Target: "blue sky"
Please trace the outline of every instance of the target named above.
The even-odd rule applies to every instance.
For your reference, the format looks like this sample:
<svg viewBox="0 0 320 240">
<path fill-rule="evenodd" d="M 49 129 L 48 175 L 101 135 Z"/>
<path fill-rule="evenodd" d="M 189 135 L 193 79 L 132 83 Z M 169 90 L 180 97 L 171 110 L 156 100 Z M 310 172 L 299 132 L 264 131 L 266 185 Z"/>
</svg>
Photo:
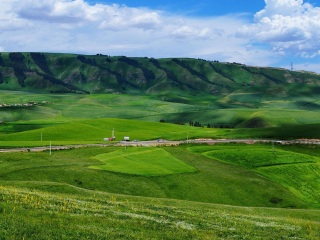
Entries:
<svg viewBox="0 0 320 240">
<path fill-rule="evenodd" d="M 247 0 L 243 1 L 231 0 L 196 0 L 174 1 L 164 0 L 160 1 L 144 0 L 22 0 L 0 0 L 0 51 L 18 51 L 55 52 L 89 54 L 101 53 L 115 56 L 119 55 L 162 58 L 167 57 L 184 57 L 201 58 L 209 60 L 218 60 L 222 62 L 238 62 L 249 65 L 291 68 L 291 61 L 295 70 L 301 70 L 314 71 L 320 73 L 320 7 L 319 0 Z"/>
<path fill-rule="evenodd" d="M 238 4 L 242 1 L 232 0 L 186 0 L 182 1 L 158 0 L 139 0 L 135 1 L 131 0 L 118 1 L 102 0 L 90 0 L 89 3 L 92 4 L 98 3 L 113 4 L 113 3 L 120 4 L 124 4 L 130 7 L 145 7 L 162 10 L 173 13 L 185 14 L 191 16 L 202 16 L 200 17 L 219 15 L 224 15 L 232 13 L 249 13 L 253 14 L 258 11 L 262 9 L 265 5 L 264 0 L 244 0 L 247 2 L 244 4 Z"/>
</svg>

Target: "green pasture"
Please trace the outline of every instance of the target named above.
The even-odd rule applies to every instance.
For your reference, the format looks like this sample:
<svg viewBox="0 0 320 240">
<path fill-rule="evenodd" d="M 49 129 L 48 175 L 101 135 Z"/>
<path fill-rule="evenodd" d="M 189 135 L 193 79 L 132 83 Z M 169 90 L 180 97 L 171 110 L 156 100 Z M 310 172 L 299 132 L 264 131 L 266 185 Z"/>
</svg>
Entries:
<svg viewBox="0 0 320 240">
<path fill-rule="evenodd" d="M 212 158 L 216 158 L 223 161 L 228 162 L 245 167 L 250 168 L 264 167 L 280 165 L 294 164 L 305 163 L 315 163 L 320 160 L 320 159 L 309 155 L 297 153 L 286 151 L 279 149 L 275 149 L 274 147 L 268 148 L 264 147 L 260 148 L 255 147 L 249 148 L 245 145 L 243 148 L 239 147 L 233 148 L 222 148 L 215 150 L 209 151 L 204 153 L 207 157 Z"/>
<path fill-rule="evenodd" d="M 133 140 L 138 140 L 173 139 L 177 140 L 182 139 L 186 139 L 188 134 L 190 138 L 203 137 L 213 137 L 221 130 L 210 128 L 211 129 L 156 122 L 147 122 L 135 120 L 115 119 L 90 119 L 88 120 L 70 120 L 67 122 L 57 122 L 52 125 L 45 125 L 46 121 L 20 122 L 21 128 L 25 127 L 33 130 L 5 133 L 0 134 L 0 145 L 5 146 L 8 144 L 12 146 L 13 142 L 20 143 L 24 143 L 24 146 L 28 146 L 28 144 L 36 141 L 42 145 L 47 145 L 51 140 L 54 145 L 58 145 L 64 143 L 70 144 L 82 142 L 83 143 L 109 143 L 102 140 L 111 137 L 113 128 L 115 131 L 115 136 L 117 141 L 123 140 L 124 136 L 128 136 Z M 8 124 L 0 125 L 0 127 L 5 128 Z M 11 128 L 16 128 L 16 123 L 15 125 Z M 43 141 L 41 144 L 41 136 Z M 38 129 L 32 129 L 33 127 Z"/>
<path fill-rule="evenodd" d="M 213 160 L 201 154 L 191 152 L 182 146 L 180 147 L 152 148 L 136 148 L 120 149 L 116 147 L 105 147 L 97 148 L 93 147 L 55 151 L 50 156 L 49 151 L 39 152 L 9 153 L 1 153 L 0 172 L 0 182 L 11 182 L 20 186 L 29 188 L 34 185 L 47 182 L 66 184 L 82 188 L 112 193 L 150 197 L 182 199 L 192 201 L 245 206 L 276 207 L 307 207 L 307 203 L 296 196 L 280 184 L 265 178 L 251 170 L 238 166 Z M 140 154 L 144 151 L 150 151 L 149 156 L 161 155 L 168 159 L 159 158 L 152 161 L 152 166 L 157 172 L 159 176 L 148 176 L 151 170 L 142 167 L 144 162 L 149 167 L 149 163 L 141 161 L 146 158 Z M 121 153 L 131 159 L 121 162 L 111 162 L 111 166 L 116 168 L 116 172 L 108 170 L 92 169 L 92 166 L 104 167 L 108 162 L 108 156 L 112 156 L 121 161 L 121 156 L 116 156 Z M 282 202 L 272 203 L 272 198 L 281 198 Z M 97 155 L 104 158 L 103 162 L 97 159 Z M 58 188 L 54 191 L 60 192 L 64 190 Z M 135 174 L 119 173 L 119 169 L 124 172 Z M 41 190 L 53 191 L 50 188 Z M 139 163 L 132 164 L 133 160 Z M 128 162 L 132 165 L 124 165 Z M 162 173 L 167 173 L 171 171 L 170 175 Z"/>
<path fill-rule="evenodd" d="M 317 206 L 320 202 L 320 162 L 319 153 L 315 156 L 313 152 L 319 152 L 319 146 L 309 149 L 308 155 L 306 152 L 300 152 L 293 148 L 281 146 L 248 146 L 244 145 L 242 146 L 236 146 L 194 147 L 189 149 L 194 152 L 201 153 L 210 158 L 240 166 L 250 169 L 262 175 L 267 177 L 271 180 L 280 184 L 291 191 L 291 192 L 311 205 Z"/>
<path fill-rule="evenodd" d="M 123 149 L 112 152 L 113 153 L 100 154 L 94 157 L 94 158 L 104 163 L 100 165 L 93 166 L 90 168 L 110 171 L 137 175 L 148 176 L 159 176 L 180 173 L 196 172 L 196 169 L 178 159 L 166 151 L 160 148 L 129 148 L 124 150 Z"/>
<path fill-rule="evenodd" d="M 167 123 L 153 122 L 147 122 L 138 120 L 116 119 L 84 119 L 80 120 L 61 118 L 57 118 L 53 120 L 48 119 L 44 120 L 40 120 L 24 121 L 0 124 L 0 147 L 7 147 L 49 146 L 49 144 L 56 145 L 89 144 L 93 143 L 104 144 L 110 144 L 102 139 L 111 137 L 113 128 L 115 132 L 116 141 L 124 140 L 124 136 L 129 136 L 131 140 L 154 140 L 158 139 L 177 140 L 181 140 L 203 138 L 219 139 L 223 138 L 236 139 L 246 138 L 257 139 L 288 139 L 311 138 L 320 138 L 320 124 L 301 125 L 281 127 L 255 128 L 233 128 L 235 129 L 221 128 L 195 127 L 187 125 L 180 125 Z"/>
<path fill-rule="evenodd" d="M 229 145 L 187 145 L 176 147 L 129 147 L 90 147 L 49 152 L 22 152 L 1 153 L 0 166 L 0 197 L 1 201 L 0 238 L 34 238 L 43 239 L 43 235 L 51 239 L 71 238 L 109 238 L 126 239 L 130 236 L 135 239 L 153 238 L 158 239 L 180 239 L 229 238 L 233 237 L 275 239 L 291 236 L 297 238 L 318 239 L 320 226 L 319 211 L 315 209 L 320 207 L 318 198 L 319 186 L 319 146 L 314 145 L 308 146 L 252 145 L 233 144 Z M 273 154 L 279 156 L 275 160 Z M 241 161 L 244 156 L 246 161 Z"/>
<path fill-rule="evenodd" d="M 15 108 L 0 108 L 0 121 L 9 123 L 12 122 L 40 120 L 46 120 L 51 119 L 53 123 L 58 119 L 91 119 L 110 118 L 133 119 L 154 122 L 158 122 L 162 119 L 169 123 L 183 123 L 188 125 L 190 121 L 199 122 L 206 127 L 209 124 L 218 128 L 223 127 L 248 128 L 263 127 L 280 127 L 294 125 L 319 124 L 320 114 L 320 107 L 319 100 L 316 96 L 304 97 L 289 97 L 285 99 L 273 98 L 267 97 L 260 93 L 246 93 L 236 92 L 224 97 L 216 97 L 204 94 L 203 96 L 181 96 L 182 101 L 169 101 L 165 98 L 149 95 L 111 94 L 47 94 L 13 91 L 8 91 L 0 90 L 0 103 L 13 104 L 20 104 L 32 101 L 37 102 L 45 102 L 45 104 L 28 108 L 27 107 Z M 260 121 L 260 125 L 255 124 L 256 120 Z"/>
<path fill-rule="evenodd" d="M 152 198 L 137 197 L 92 191 L 73 187 L 74 186 L 46 182 L 48 183 L 38 183 L 37 187 L 45 187 L 54 189 L 65 188 L 65 193 L 54 193 L 42 190 L 29 189 L 10 185 L 10 183 L 0 184 L 1 209 L 0 228 L 0 239 L 126 239 L 130 238 L 135 239 L 229 239 L 235 238 L 242 239 L 284 239 L 289 237 L 299 239 L 318 239 L 320 230 L 319 217 L 320 212 L 316 210 L 300 210 L 242 207 L 199 203 L 187 201 Z M 36 184 L 29 183 L 34 187 Z"/>
</svg>

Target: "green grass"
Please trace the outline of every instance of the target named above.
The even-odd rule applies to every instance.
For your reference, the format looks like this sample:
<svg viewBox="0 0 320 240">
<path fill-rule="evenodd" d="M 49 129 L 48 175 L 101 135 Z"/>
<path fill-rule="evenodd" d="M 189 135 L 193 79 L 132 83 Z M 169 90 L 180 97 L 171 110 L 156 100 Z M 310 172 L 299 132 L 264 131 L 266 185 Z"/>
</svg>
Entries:
<svg viewBox="0 0 320 240">
<path fill-rule="evenodd" d="M 300 239 L 316 239 L 320 238 L 319 210 L 298 210 L 236 207 L 174 200 L 136 197 L 90 191 L 65 185 L 45 183 L 38 183 L 44 186 L 55 188 L 64 188 L 73 193 L 52 193 L 41 190 L 34 190 L 8 185 L 0 185 L 1 210 L 0 227 L 0 239 L 123 239 L 257 239 L 282 239 L 290 237 Z"/>
<path fill-rule="evenodd" d="M 290 126 L 284 127 L 275 127 L 251 129 L 239 128 L 232 129 L 222 128 L 193 127 L 188 125 L 182 125 L 154 122 L 148 122 L 136 120 L 116 119 L 98 119 L 78 120 L 62 118 L 58 118 L 53 121 L 49 120 L 37 120 L 13 123 L 0 124 L 0 147 L 20 147 L 43 146 L 48 146 L 51 140 L 53 145 L 87 144 L 94 143 L 105 144 L 104 138 L 111 137 L 112 129 L 115 129 L 116 141 L 123 140 L 124 136 L 128 136 L 132 139 L 143 140 L 165 139 L 170 140 L 186 140 L 188 134 L 189 139 L 204 138 L 220 139 L 225 138 L 234 139 L 238 138 L 269 139 L 288 139 L 311 138 L 316 138 L 320 137 L 320 124 Z"/>
<path fill-rule="evenodd" d="M 45 94 L 14 91 L 8 91 L 0 90 L 1 97 L 0 103 L 4 102 L 8 104 L 23 103 L 31 101 L 41 102 L 46 100 L 46 104 L 29 108 L 10 109 L 0 108 L 0 120 L 9 124 L 13 123 L 17 124 L 21 121 L 26 122 L 37 120 L 42 120 L 55 122 L 63 119 L 68 120 L 112 118 L 131 119 L 153 122 L 159 122 L 161 118 L 170 123 L 183 123 L 187 124 L 191 121 L 197 121 L 206 126 L 209 124 L 219 127 L 224 126 L 239 127 L 256 127 L 250 125 L 250 120 L 257 118 L 265 120 L 265 127 L 279 127 L 314 124 L 319 124 L 320 114 L 318 105 L 319 99 L 315 96 L 302 96 L 283 98 L 273 98 L 264 96 L 261 92 L 253 93 L 239 92 L 237 91 L 226 96 L 212 96 L 208 95 L 196 96 L 180 96 L 183 101 L 176 102 L 163 99 L 148 95 L 112 94 L 93 94 L 89 95 L 71 94 Z"/>
<path fill-rule="evenodd" d="M 260 149 L 256 147 L 249 148 L 244 146 L 243 148 L 239 147 L 222 148 L 215 150 L 205 152 L 205 156 L 217 159 L 228 162 L 245 167 L 250 168 L 264 167 L 271 166 L 290 164 L 305 163 L 317 163 L 320 159 L 309 155 L 296 153 L 291 152 L 278 149 L 268 148 L 264 147 Z"/>
<path fill-rule="evenodd" d="M 191 148 L 191 151 L 201 153 L 210 158 L 230 163 L 251 169 L 260 174 L 267 177 L 271 180 L 280 184 L 288 189 L 297 196 L 312 205 L 319 205 L 320 201 L 320 160 L 319 156 L 313 156 L 311 152 L 319 150 L 318 146 L 310 151 L 309 154 L 296 152 L 292 151 L 290 147 L 282 147 L 278 146 L 274 148 L 270 146 L 267 147 L 263 145 L 259 147 L 255 146 L 244 146 L 229 146 L 203 147 L 197 147 Z"/>
<path fill-rule="evenodd" d="M 102 143 L 103 138 L 111 137 L 112 129 L 115 129 L 115 135 L 117 140 L 123 140 L 124 136 L 128 136 L 132 139 L 145 140 L 160 139 L 158 138 L 169 139 L 186 139 L 188 132 L 190 137 L 213 137 L 220 130 L 214 129 L 209 129 L 186 126 L 172 124 L 148 122 L 134 120 L 114 119 L 102 119 L 90 120 L 70 120 L 66 123 L 57 123 L 51 126 L 47 126 L 27 131 L 8 133 L 10 134 L 0 134 L 0 141 L 4 141 L 3 143 L 10 141 L 24 141 L 29 142 L 41 140 L 41 135 L 46 144 L 50 141 L 61 142 L 69 141 L 70 142 L 89 142 Z M 30 122 L 28 126 L 33 125 L 38 126 L 42 123 L 38 121 Z"/>
<path fill-rule="evenodd" d="M 181 173 L 188 173 L 196 171 L 196 169 L 186 164 L 182 161 L 173 156 L 166 151 L 160 148 L 137 148 L 130 148 L 123 150 L 123 149 L 115 151 L 111 153 L 100 154 L 93 157 L 104 163 L 103 165 L 98 165 L 90 167 L 94 169 L 106 170 L 116 172 L 138 175 L 145 176 L 158 176 Z"/>
<path fill-rule="evenodd" d="M 281 159 L 283 165 L 271 165 L 275 167 L 290 166 L 304 171 L 304 175 L 293 170 L 277 168 L 279 172 L 272 171 L 269 176 L 258 171 L 267 167 L 253 168 L 214 160 L 202 154 L 216 150 L 221 151 L 228 149 L 247 149 L 251 156 L 257 156 L 254 151 L 267 155 L 267 151 L 272 151 L 272 145 L 236 145 L 198 146 L 187 145 L 178 147 L 152 148 L 140 148 L 92 147 L 59 151 L 47 152 L 1 153 L 0 166 L 0 238 L 7 239 L 87 239 L 111 238 L 122 239 L 180 239 L 233 238 L 250 239 L 254 238 L 279 239 L 289 237 L 307 239 L 319 239 L 320 226 L 319 211 L 314 209 L 320 207 L 319 202 L 315 202 L 317 191 L 317 177 L 310 168 L 299 168 L 305 164 L 310 165 L 314 163 L 300 163 L 308 154 L 314 162 L 320 155 L 317 146 L 287 146 L 282 149 L 276 146 L 275 152 L 279 153 L 288 152 Z M 91 166 L 105 166 L 97 157 L 102 157 L 106 163 L 114 157 L 114 165 L 119 169 L 129 169 L 128 161 L 137 161 L 138 165 L 133 165 L 134 174 L 115 172 L 91 168 Z M 309 196 L 298 188 L 299 196 L 293 189 L 292 179 L 285 176 L 283 172 L 297 176 L 296 183 L 307 183 Z M 145 160 L 151 161 L 160 175 L 145 173 L 137 174 Z M 171 171 L 174 170 L 173 165 L 185 170 L 182 174 L 162 175 L 163 166 Z M 284 159 L 290 152 L 296 159 Z M 263 161 L 255 166 L 266 165 Z M 232 155 L 237 155 L 235 150 Z M 126 157 L 126 162 L 121 162 Z"/>
<path fill-rule="evenodd" d="M 268 167 L 258 168 L 256 171 L 288 188 L 288 189 L 299 197 L 312 205 L 319 205 L 320 199 L 320 161 L 316 162 L 318 163 L 284 165 L 275 167 Z"/>
<path fill-rule="evenodd" d="M 265 178 L 253 171 L 242 167 L 216 161 L 197 153 L 193 153 L 186 149 L 188 146 L 160 148 L 162 154 L 179 159 L 184 169 L 193 170 L 197 168 L 196 172 L 155 176 L 136 175 L 91 169 L 90 166 L 103 164 L 94 157 L 100 154 L 116 154 L 119 149 L 115 147 L 89 148 L 74 149 L 59 151 L 53 151 L 51 157 L 48 151 L 44 152 L 6 153 L 1 153 L 0 172 L 0 182 L 14 182 L 30 189 L 30 183 L 51 182 L 68 184 L 82 188 L 112 193 L 150 197 L 180 199 L 201 202 L 225 204 L 243 206 L 278 207 L 307 207 L 308 204 L 279 184 Z M 275 197 L 282 198 L 282 202 L 274 203 L 269 200 Z M 140 148 L 131 148 L 133 152 L 140 153 Z M 57 192 L 62 191 L 58 188 Z M 171 165 L 166 163 L 167 167 Z"/>
</svg>

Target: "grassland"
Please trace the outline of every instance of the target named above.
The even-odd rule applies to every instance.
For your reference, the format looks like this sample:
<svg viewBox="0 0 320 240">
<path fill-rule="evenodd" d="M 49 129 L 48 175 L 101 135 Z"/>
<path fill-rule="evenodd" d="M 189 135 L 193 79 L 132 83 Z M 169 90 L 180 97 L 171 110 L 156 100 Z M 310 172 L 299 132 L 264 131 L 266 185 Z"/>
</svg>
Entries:
<svg viewBox="0 0 320 240">
<path fill-rule="evenodd" d="M 21 146 L 47 145 L 49 141 L 53 141 L 57 144 L 66 144 L 90 142 L 100 142 L 105 137 L 110 137 L 112 129 L 115 128 L 117 139 L 123 139 L 123 136 L 129 136 L 133 139 L 145 140 L 161 138 L 166 139 L 185 139 L 187 134 L 192 138 L 206 137 L 211 138 L 268 138 L 279 139 L 320 138 L 320 112 L 316 104 L 317 100 L 316 96 L 290 98 L 285 101 L 254 96 L 244 96 L 240 94 L 230 96 L 235 102 L 230 102 L 226 105 L 221 105 L 224 100 L 219 98 L 206 95 L 194 98 L 192 104 L 190 99 L 183 103 L 163 101 L 155 97 L 149 96 L 106 94 L 80 95 L 70 94 L 47 94 L 7 91 L 1 91 L 1 103 L 9 104 L 10 107 L 0 107 L 0 145 L 5 147 L 17 144 Z M 29 107 L 13 106 L 29 102 L 45 103 Z M 203 127 L 188 126 L 190 122 L 199 122 Z M 245 105 L 259 100 L 259 104 L 253 107 Z M 186 125 L 174 125 L 165 123 L 177 123 Z M 166 122 L 160 124 L 160 119 Z"/>
<path fill-rule="evenodd" d="M 305 203 L 282 186 L 260 176 L 250 170 L 212 160 L 199 154 L 194 154 L 181 147 L 174 148 L 170 147 L 163 149 L 163 154 L 173 156 L 189 173 L 175 174 L 148 177 L 142 174 L 127 174 L 104 170 L 91 169 L 90 166 L 97 165 L 103 166 L 102 162 L 94 158 L 98 154 L 113 154 L 117 147 L 106 147 L 104 148 L 87 148 L 59 151 L 55 152 L 50 156 L 49 152 L 11 153 L 1 153 L 1 163 L 0 182 L 6 182 L 15 181 L 29 188 L 31 182 L 52 182 L 65 183 L 82 188 L 119 194 L 135 195 L 148 197 L 173 198 L 200 202 L 217 203 L 242 206 L 279 207 L 308 207 Z M 135 148 L 128 151 L 128 156 L 132 156 L 132 152 L 136 151 L 139 153 L 151 149 Z M 273 197 L 283 198 L 283 202 L 276 204 L 269 201 Z M 134 169 L 121 165 L 122 169 L 131 173 Z M 196 172 L 190 170 L 198 169 Z"/>
<path fill-rule="evenodd" d="M 319 145 L 294 146 L 270 145 L 220 145 L 208 146 L 186 144 L 178 147 L 149 148 L 89 147 L 50 152 L 0 152 L 0 239 L 103 239 L 107 238 L 124 239 L 280 239 L 286 238 L 305 239 L 318 239 L 320 230 L 319 210 L 320 206 L 319 186 L 320 156 Z M 108 94 L 48 94 L 0 90 L 1 102 L 10 106 L 0 107 L 0 148 L 6 148 L 57 145 L 87 144 L 96 143 L 107 144 L 102 138 L 111 137 L 111 129 L 115 129 L 116 140 L 122 140 L 124 136 L 139 140 L 169 139 L 174 140 L 204 138 L 230 138 L 279 139 L 320 138 L 320 118 L 319 99 L 316 94 L 282 98 L 260 93 L 235 92 L 221 96 L 204 95 L 192 96 L 179 96 L 174 103 L 174 90 L 168 102 L 164 96 Z M 188 121 L 201 122 L 201 127 L 190 126 Z M 42 103 L 32 106 L 19 106 L 29 102 Z"/>
<path fill-rule="evenodd" d="M 312 205 L 318 205 L 320 200 L 320 168 L 319 147 L 311 150 L 308 154 L 297 152 L 291 147 L 281 147 L 259 146 L 244 146 L 240 147 L 239 146 L 209 147 L 197 147 L 191 148 L 191 151 L 201 153 L 210 158 L 219 160 L 225 162 L 227 162 L 253 170 L 258 173 L 269 178 L 285 187 L 297 196 Z"/>
<path fill-rule="evenodd" d="M 112 94 L 94 94 L 90 95 L 82 94 L 45 94 L 14 91 L 8 91 L 0 90 L 1 96 L 0 103 L 13 104 L 20 104 L 30 102 L 46 102 L 43 105 L 30 108 L 24 107 L 0 108 L 1 112 L 0 119 L 2 121 L 9 122 L 23 120 L 45 119 L 68 118 L 114 118 L 147 120 L 157 122 L 162 119 L 172 123 L 178 122 L 187 123 L 190 121 L 197 121 L 205 125 L 210 124 L 219 126 L 223 125 L 235 127 L 240 124 L 243 127 L 255 127 L 250 125 L 248 120 L 258 118 L 266 121 L 263 127 L 274 126 L 312 124 L 319 123 L 320 100 L 317 95 L 289 97 L 285 99 L 276 97 L 272 98 L 259 94 L 259 98 L 252 94 L 238 94 L 236 99 L 233 93 L 225 97 L 222 96 L 218 97 L 205 94 L 198 96 L 186 97 L 186 102 L 178 102 L 168 101 L 160 99 L 155 96 L 146 95 Z M 225 103 L 226 98 L 233 98 Z M 259 103 L 255 105 L 249 105 L 255 102 Z"/>
<path fill-rule="evenodd" d="M 115 151 L 111 153 L 101 154 L 94 156 L 94 158 L 104 163 L 103 165 L 90 166 L 94 169 L 106 170 L 110 171 L 137 175 L 148 176 L 158 176 L 174 174 L 181 173 L 186 173 L 195 172 L 196 169 L 176 158 L 163 149 L 153 149 L 137 148 L 139 149 L 129 148 L 131 149 L 119 150 Z"/>
<path fill-rule="evenodd" d="M 319 174 L 308 167 L 303 169 L 310 177 L 304 181 L 309 185 L 309 194 L 296 187 L 300 194 L 293 190 L 296 182 L 289 181 L 285 183 L 279 180 L 281 173 L 276 171 L 271 174 L 260 172 L 265 166 L 263 160 L 254 164 L 230 163 L 228 156 L 220 160 L 213 153 L 246 148 L 252 157 L 260 152 L 268 157 L 269 151 L 281 154 L 279 165 L 275 161 L 271 165 L 276 168 L 288 166 L 285 170 L 288 174 L 296 174 L 299 180 L 303 175 L 289 169 L 301 165 L 301 161 L 315 165 L 319 159 L 318 146 L 277 146 L 273 150 L 271 145 L 259 145 L 249 146 L 236 144 L 232 145 L 199 146 L 188 145 L 177 147 L 153 148 L 134 148 L 120 149 L 116 147 L 88 148 L 54 151 L 52 155 L 47 152 L 1 153 L 0 170 L 0 195 L 1 203 L 0 238 L 51 239 L 72 238 L 85 239 L 113 238 L 122 239 L 176 239 L 235 238 L 250 239 L 254 238 L 275 239 L 287 238 L 318 239 L 320 227 L 319 210 L 314 209 L 320 207 L 317 197 L 318 187 L 317 183 L 311 184 Z M 190 166 L 198 171 L 164 174 L 150 176 L 144 172 L 140 173 L 136 166 L 119 164 L 122 170 L 127 166 L 127 173 L 121 173 L 105 167 L 97 157 L 116 156 L 118 160 L 125 158 L 139 161 L 139 166 L 143 161 L 156 163 L 155 155 L 168 157 L 189 170 Z M 235 151 L 230 151 L 230 156 L 238 156 Z M 99 169 L 92 169 L 91 165 L 103 167 Z M 152 154 L 141 157 L 146 151 Z M 289 156 L 294 156 L 292 161 Z"/>
<path fill-rule="evenodd" d="M 285 238 L 308 239 L 318 239 L 320 230 L 319 219 L 319 211 L 278 209 L 246 208 L 172 200 L 126 196 L 113 194 L 94 192 L 57 184 L 43 183 L 42 186 L 61 189 L 75 193 L 51 193 L 46 191 L 34 190 L 30 191 L 20 187 L 0 186 L 1 201 L 0 236 L 3 239 L 105 239 L 223 239 L 281 239 Z"/>
</svg>

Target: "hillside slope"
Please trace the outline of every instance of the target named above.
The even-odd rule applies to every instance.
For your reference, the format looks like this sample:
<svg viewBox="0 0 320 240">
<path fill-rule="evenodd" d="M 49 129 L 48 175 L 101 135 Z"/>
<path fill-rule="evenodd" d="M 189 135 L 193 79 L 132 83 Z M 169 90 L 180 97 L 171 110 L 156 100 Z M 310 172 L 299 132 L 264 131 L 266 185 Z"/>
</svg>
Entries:
<svg viewBox="0 0 320 240">
<path fill-rule="evenodd" d="M 217 61 L 208 61 L 196 59 L 163 59 L 145 58 L 113 57 L 99 54 L 92 56 L 69 54 L 29 53 L 0 53 L 0 90 L 16 90 L 57 93 L 71 92 L 78 93 L 126 93 L 149 94 L 161 96 L 174 95 L 189 95 L 206 94 L 222 96 L 240 90 L 244 92 L 263 92 L 268 95 L 273 96 L 303 95 L 314 94 L 320 91 L 320 75 L 307 72 L 296 72 L 283 69 L 252 67 L 236 63 L 221 63 Z"/>
</svg>

